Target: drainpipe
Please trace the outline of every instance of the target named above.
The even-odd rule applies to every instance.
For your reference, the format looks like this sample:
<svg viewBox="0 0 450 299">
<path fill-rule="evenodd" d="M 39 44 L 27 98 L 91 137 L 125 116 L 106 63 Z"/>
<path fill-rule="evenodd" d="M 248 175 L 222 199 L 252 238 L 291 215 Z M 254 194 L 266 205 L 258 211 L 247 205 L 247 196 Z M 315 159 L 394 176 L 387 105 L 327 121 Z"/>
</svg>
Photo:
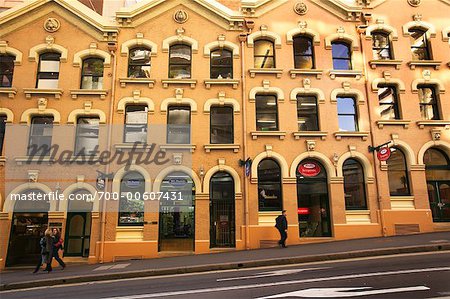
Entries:
<svg viewBox="0 0 450 299">
<path fill-rule="evenodd" d="M 114 111 L 115 90 L 116 84 L 115 85 L 116 77 L 116 56 L 115 52 L 117 48 L 117 42 L 109 42 L 108 47 L 110 54 L 112 58 L 112 69 L 111 92 L 111 96 L 109 108 L 109 115 L 107 135 L 107 150 L 111 153 L 112 141 L 111 139 L 112 137 L 113 115 Z M 101 222 L 100 237 L 101 241 L 100 246 L 100 263 L 104 262 L 105 231 L 106 229 L 106 200 L 103 200 L 102 205 L 102 213 Z M 105 179 L 105 193 L 108 192 L 109 183 L 109 179 L 108 175 Z M 110 162 L 106 164 L 106 168 L 105 173 L 108 174 L 110 173 Z"/>
<path fill-rule="evenodd" d="M 363 39 L 371 16 L 370 14 L 364 14 L 365 25 L 361 25 L 357 26 L 357 30 L 359 34 L 360 45 L 363 62 L 364 79 L 366 96 L 367 96 L 368 117 L 370 128 L 370 138 L 372 146 L 376 146 L 375 141 L 374 132 L 376 129 L 372 120 L 370 100 L 370 92 L 367 67 L 366 54 L 363 43 Z M 379 210 L 378 211 L 380 222 L 382 236 L 386 237 L 387 235 L 384 218 L 383 211 L 383 204 L 382 197 L 380 191 L 382 187 L 378 178 L 379 174 L 378 159 L 376 155 L 376 151 L 372 152 L 374 164 L 374 177 L 376 184 L 376 190 L 378 205 Z"/>
</svg>

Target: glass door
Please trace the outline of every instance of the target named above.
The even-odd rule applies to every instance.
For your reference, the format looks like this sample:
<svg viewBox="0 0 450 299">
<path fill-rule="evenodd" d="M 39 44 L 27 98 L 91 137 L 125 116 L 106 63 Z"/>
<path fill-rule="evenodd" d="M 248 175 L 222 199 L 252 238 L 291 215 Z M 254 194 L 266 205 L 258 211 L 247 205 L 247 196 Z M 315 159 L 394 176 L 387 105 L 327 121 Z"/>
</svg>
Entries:
<svg viewBox="0 0 450 299">
<path fill-rule="evenodd" d="M 450 221 L 450 181 L 430 181 L 427 183 L 429 199 L 433 217 L 433 221 L 438 222 L 446 222 Z"/>
<path fill-rule="evenodd" d="M 88 257 L 89 255 L 90 237 L 91 221 L 90 213 L 82 212 L 69 212 L 67 218 L 66 232 L 65 245 L 64 256 L 77 256 Z"/>
</svg>

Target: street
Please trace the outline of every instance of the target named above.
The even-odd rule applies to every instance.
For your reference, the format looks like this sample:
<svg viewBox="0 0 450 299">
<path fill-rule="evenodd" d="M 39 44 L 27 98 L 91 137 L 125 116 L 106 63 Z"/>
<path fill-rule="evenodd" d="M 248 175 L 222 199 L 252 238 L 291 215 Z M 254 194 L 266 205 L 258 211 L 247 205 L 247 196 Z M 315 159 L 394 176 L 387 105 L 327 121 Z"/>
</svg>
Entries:
<svg viewBox="0 0 450 299">
<path fill-rule="evenodd" d="M 279 298 L 335 298 L 339 297 L 360 298 L 450 298 L 450 251 L 438 253 L 425 253 L 361 259 L 284 266 L 222 271 L 194 274 L 181 274 L 177 275 L 117 280 L 21 290 L 7 291 L 0 293 L 1 299 L 53 298 L 76 299 L 80 298 L 111 299 L 177 298 L 256 298 L 260 299 Z M 57 275 L 57 270 L 53 273 Z"/>
</svg>

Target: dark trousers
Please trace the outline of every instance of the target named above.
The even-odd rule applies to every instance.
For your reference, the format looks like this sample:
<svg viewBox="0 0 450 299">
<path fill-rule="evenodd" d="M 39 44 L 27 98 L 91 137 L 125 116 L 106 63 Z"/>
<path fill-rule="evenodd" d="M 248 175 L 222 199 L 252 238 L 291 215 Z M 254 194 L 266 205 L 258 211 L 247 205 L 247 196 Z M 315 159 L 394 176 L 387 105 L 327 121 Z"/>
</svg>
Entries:
<svg viewBox="0 0 450 299">
<path fill-rule="evenodd" d="M 51 262 L 51 254 L 50 256 L 47 254 L 41 254 L 39 257 L 39 261 L 35 268 L 34 273 L 38 272 L 43 263 L 46 263 L 46 266 L 45 271 L 52 271 Z"/>
<path fill-rule="evenodd" d="M 280 239 L 278 243 L 284 247 L 286 247 L 285 242 L 287 238 L 287 232 L 285 230 L 279 229 L 278 230 L 280 234 Z"/>
<path fill-rule="evenodd" d="M 59 250 L 53 250 L 52 258 L 56 258 L 55 259 L 59 264 L 61 266 L 64 268 L 66 266 L 64 262 L 59 256 Z M 51 265 L 51 260 L 50 263 Z"/>
</svg>

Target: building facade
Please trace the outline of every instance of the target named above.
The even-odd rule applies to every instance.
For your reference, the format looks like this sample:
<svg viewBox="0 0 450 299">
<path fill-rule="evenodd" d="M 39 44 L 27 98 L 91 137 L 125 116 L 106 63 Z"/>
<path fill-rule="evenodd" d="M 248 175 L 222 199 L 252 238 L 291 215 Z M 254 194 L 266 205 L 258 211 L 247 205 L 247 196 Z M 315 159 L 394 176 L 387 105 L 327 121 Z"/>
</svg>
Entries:
<svg viewBox="0 0 450 299">
<path fill-rule="evenodd" d="M 287 244 L 291 244 L 449 230 L 450 226 L 450 26 L 449 0 L 410 1 L 290 0 L 252 1 L 174 0 L 168 1 L 146 0 L 124 7 L 102 9 L 115 17 L 101 16 L 80 2 L 61 0 L 35 0 L 17 5 L 0 13 L 0 180 L 0 268 L 36 263 L 39 235 L 48 227 L 60 227 L 65 241 L 65 259 L 95 263 L 134 258 L 150 258 L 178 254 L 250 249 L 276 245 L 278 233 L 274 226 L 275 217 L 286 209 L 289 225 Z M 130 166 L 104 162 L 93 150 L 128 153 L 133 149 L 133 142 L 141 142 L 140 153 L 153 154 L 145 144 L 155 143 L 166 164 L 151 168 L 133 159 Z M 60 144 L 61 149 L 74 151 L 77 160 L 94 156 L 94 163 L 82 166 L 44 154 L 43 163 L 30 155 L 30 146 Z M 49 200 L 20 203 L 13 197 L 32 193 L 73 195 L 92 194 L 92 200 L 79 202 Z M 132 206 L 126 195 L 175 191 L 184 196 L 182 203 L 136 200 Z M 97 191 L 119 194 L 117 200 L 106 200 Z"/>
</svg>

